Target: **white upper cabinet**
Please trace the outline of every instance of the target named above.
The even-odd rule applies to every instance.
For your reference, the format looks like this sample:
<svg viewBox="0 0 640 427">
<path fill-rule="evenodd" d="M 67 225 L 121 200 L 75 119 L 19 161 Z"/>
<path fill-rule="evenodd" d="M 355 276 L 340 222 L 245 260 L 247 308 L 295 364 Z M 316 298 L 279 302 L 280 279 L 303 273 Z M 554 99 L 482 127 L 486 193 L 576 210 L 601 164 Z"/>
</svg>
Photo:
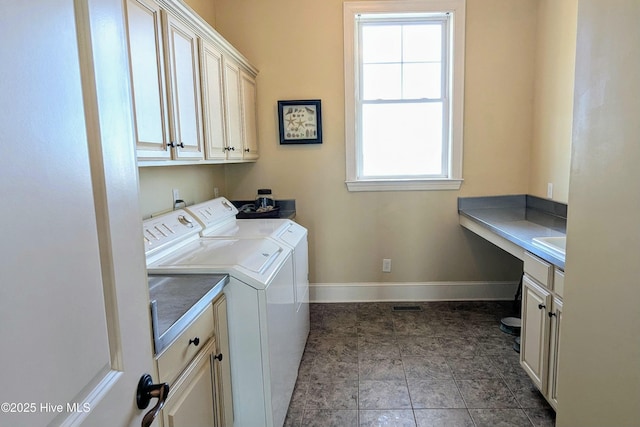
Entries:
<svg viewBox="0 0 640 427">
<path fill-rule="evenodd" d="M 167 72 L 169 76 L 170 92 L 172 100 L 170 112 L 171 138 L 171 145 L 174 150 L 174 159 L 203 159 L 204 155 L 203 150 L 201 99 L 198 53 L 198 38 L 194 30 L 190 28 L 171 15 L 163 11 L 164 24 L 167 52 Z"/>
<path fill-rule="evenodd" d="M 128 41 L 132 87 L 134 117 L 137 154 L 139 159 L 168 159 L 172 156 L 169 147 L 169 128 L 168 124 L 164 56 L 160 8 L 155 2 L 148 0 L 128 0 L 126 9 L 127 15 Z"/>
<path fill-rule="evenodd" d="M 127 0 L 127 23 L 136 135 L 136 146 L 139 166 L 147 166 L 206 163 L 255 161 L 258 157 L 257 142 L 256 90 L 255 79 L 257 72 L 231 45 L 179 0 Z"/>
<path fill-rule="evenodd" d="M 258 144 L 257 121 L 257 115 L 256 111 L 257 107 L 257 90 L 255 77 L 243 71 L 241 73 L 242 115 L 243 137 L 244 135 L 243 146 L 243 158 L 246 160 L 258 158 Z"/>
<path fill-rule="evenodd" d="M 224 114 L 225 110 L 222 79 L 223 73 L 223 60 L 222 53 L 217 49 L 213 43 L 202 40 L 200 49 L 201 55 L 202 92 L 205 145 L 205 153 L 207 159 L 226 159 L 227 153 L 227 147 L 225 125 L 225 118 Z"/>
<path fill-rule="evenodd" d="M 226 59 L 224 62 L 224 82 L 226 98 L 226 113 L 227 111 L 226 122 L 228 131 L 227 150 L 227 155 L 229 159 L 242 159 L 243 139 L 242 108 L 241 104 L 240 71 L 239 65 L 233 60 Z"/>
</svg>

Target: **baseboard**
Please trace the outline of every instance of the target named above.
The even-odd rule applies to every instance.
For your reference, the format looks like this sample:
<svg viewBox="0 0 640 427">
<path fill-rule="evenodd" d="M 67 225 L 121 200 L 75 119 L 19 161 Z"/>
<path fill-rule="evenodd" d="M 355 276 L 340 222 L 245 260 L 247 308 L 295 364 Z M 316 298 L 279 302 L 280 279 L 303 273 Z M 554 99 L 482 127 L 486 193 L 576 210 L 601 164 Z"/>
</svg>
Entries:
<svg viewBox="0 0 640 427">
<path fill-rule="evenodd" d="M 386 283 L 377 282 L 365 283 L 313 283 L 309 285 L 310 302 L 315 303 L 407 301 L 445 301 L 468 300 L 513 300 L 517 289 L 518 282 L 460 282 Z"/>
</svg>

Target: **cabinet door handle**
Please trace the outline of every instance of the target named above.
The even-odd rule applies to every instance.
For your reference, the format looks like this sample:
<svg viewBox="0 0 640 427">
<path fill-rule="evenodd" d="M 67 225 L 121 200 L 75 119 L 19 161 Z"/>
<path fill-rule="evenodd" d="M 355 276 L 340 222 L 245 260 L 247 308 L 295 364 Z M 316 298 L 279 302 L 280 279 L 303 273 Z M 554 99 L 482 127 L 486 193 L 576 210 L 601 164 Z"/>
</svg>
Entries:
<svg viewBox="0 0 640 427">
<path fill-rule="evenodd" d="M 541 309 L 547 308 L 546 307 L 546 305 L 542 304 L 538 304 L 538 308 Z"/>
<path fill-rule="evenodd" d="M 558 315 L 554 312 L 549 312 L 548 315 L 550 318 Z"/>
<path fill-rule="evenodd" d="M 214 358 L 212 359 L 217 359 L 218 361 L 222 361 L 223 359 L 223 354 L 221 353 L 212 357 Z"/>
<path fill-rule="evenodd" d="M 190 339 L 189 341 L 189 345 L 193 344 L 197 347 L 199 345 L 200 341 L 199 337 L 195 337 L 194 339 Z"/>
<path fill-rule="evenodd" d="M 248 148 L 244 149 L 244 151 L 248 153 L 249 151 L 250 153 L 250 149 Z"/>
<path fill-rule="evenodd" d="M 182 142 L 179 144 L 177 144 L 178 147 L 183 148 L 184 148 L 184 143 Z"/>
<path fill-rule="evenodd" d="M 167 145 L 169 146 L 167 147 L 172 147 L 172 148 L 176 146 L 177 145 L 173 142 L 169 142 Z"/>
</svg>

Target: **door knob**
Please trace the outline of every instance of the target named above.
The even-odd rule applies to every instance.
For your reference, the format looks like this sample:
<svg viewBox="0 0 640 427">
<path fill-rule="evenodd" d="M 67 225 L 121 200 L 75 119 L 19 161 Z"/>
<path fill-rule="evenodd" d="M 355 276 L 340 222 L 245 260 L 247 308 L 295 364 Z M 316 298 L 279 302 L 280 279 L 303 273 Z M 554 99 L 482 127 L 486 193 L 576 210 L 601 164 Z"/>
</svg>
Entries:
<svg viewBox="0 0 640 427">
<path fill-rule="evenodd" d="M 169 385 L 166 383 L 154 384 L 152 378 L 149 374 L 144 374 L 139 381 L 136 394 L 136 401 L 139 409 L 146 409 L 149 405 L 151 398 L 157 398 L 158 400 L 155 406 L 148 412 L 144 415 L 141 425 L 143 427 L 149 427 L 162 409 L 169 394 Z"/>
</svg>

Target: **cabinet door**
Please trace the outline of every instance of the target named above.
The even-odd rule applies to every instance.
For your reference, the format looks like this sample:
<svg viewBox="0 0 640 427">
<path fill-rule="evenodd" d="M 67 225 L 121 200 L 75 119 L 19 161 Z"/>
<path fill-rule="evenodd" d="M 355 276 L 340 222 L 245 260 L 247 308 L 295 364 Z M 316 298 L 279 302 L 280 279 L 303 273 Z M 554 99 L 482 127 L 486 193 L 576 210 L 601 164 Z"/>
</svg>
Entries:
<svg viewBox="0 0 640 427">
<path fill-rule="evenodd" d="M 170 391 L 169 398 L 163 410 L 164 427 L 205 426 L 215 426 L 214 395 L 214 387 L 212 367 L 212 354 L 215 349 L 215 340 L 210 340 L 209 344 L 205 347 L 201 351 L 178 379 Z"/>
<path fill-rule="evenodd" d="M 223 295 L 213 303 L 214 314 L 215 332 L 217 347 L 217 354 L 213 365 L 215 376 L 217 400 L 216 404 L 218 419 L 218 425 L 222 427 L 232 427 L 234 418 L 233 415 L 233 407 L 231 383 L 231 374 L 228 330 L 226 297 Z"/>
<path fill-rule="evenodd" d="M 243 131 L 243 159 L 258 159 L 258 142 L 256 105 L 257 97 L 256 82 L 254 78 L 245 72 L 241 72 L 242 113 Z"/>
<path fill-rule="evenodd" d="M 174 145 L 174 157 L 178 159 L 203 159 L 202 115 L 201 108 L 199 67 L 198 54 L 198 38 L 195 31 L 171 15 L 163 11 L 166 35 L 167 55 L 169 59 L 167 63 L 171 97 L 170 121 L 171 141 Z"/>
<path fill-rule="evenodd" d="M 560 339 L 562 319 L 562 300 L 554 297 L 552 304 L 552 309 L 550 313 L 550 331 L 551 329 L 549 359 L 550 357 L 549 368 L 547 398 L 549 402 L 556 411 L 558 407 L 557 381 L 558 379 L 558 366 L 560 350 Z"/>
<path fill-rule="evenodd" d="M 242 111 L 241 82 L 240 70 L 238 64 L 231 60 L 225 58 L 224 65 L 224 81 L 226 106 L 227 138 L 228 150 L 227 159 L 239 160 L 243 158 L 243 134 Z"/>
<path fill-rule="evenodd" d="M 166 90 L 161 20 L 159 6 L 151 0 L 127 0 L 126 5 L 130 75 L 132 84 L 132 93 L 135 121 L 135 134 L 137 154 L 139 159 L 169 159 L 171 155 L 168 145 L 169 141 Z"/>
<path fill-rule="evenodd" d="M 224 119 L 223 74 L 223 64 L 222 55 L 220 51 L 216 49 L 212 43 L 201 39 L 200 43 L 203 110 L 204 134 L 205 154 L 207 159 L 226 159 L 226 136 Z"/>
<path fill-rule="evenodd" d="M 520 363 L 543 394 L 547 388 L 547 374 L 549 343 L 549 319 L 548 312 L 550 308 L 551 296 L 550 292 L 540 286 L 525 274 L 523 278 L 522 311 L 521 347 L 520 356 Z"/>
</svg>

